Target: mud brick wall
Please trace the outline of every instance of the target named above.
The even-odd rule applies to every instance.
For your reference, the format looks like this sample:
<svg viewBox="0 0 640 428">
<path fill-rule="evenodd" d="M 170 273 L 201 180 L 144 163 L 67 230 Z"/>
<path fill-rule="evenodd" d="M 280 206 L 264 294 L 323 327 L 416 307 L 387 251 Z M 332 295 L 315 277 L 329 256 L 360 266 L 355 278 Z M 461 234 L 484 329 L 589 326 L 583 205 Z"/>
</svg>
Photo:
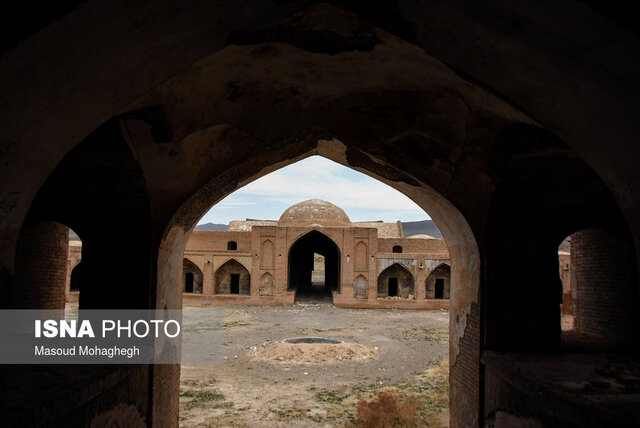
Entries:
<svg viewBox="0 0 640 428">
<path fill-rule="evenodd" d="M 630 245 L 620 238 L 603 230 L 589 229 L 572 234 L 571 245 L 571 267 L 575 281 L 571 285 L 576 287 L 575 316 L 575 324 L 577 332 L 592 337 L 599 342 L 614 345 L 626 345 L 632 342 L 632 304 L 633 299 L 632 250 Z"/>
<path fill-rule="evenodd" d="M 448 253 L 448 249 L 444 239 L 398 239 L 385 238 L 381 239 L 378 239 L 378 252 L 392 252 L 393 247 L 397 245 L 402 246 L 402 253 Z"/>
<path fill-rule="evenodd" d="M 65 305 L 67 272 L 68 242 L 68 228 L 62 224 L 51 222 L 41 222 L 31 225 L 27 224 L 22 229 L 16 255 L 15 273 L 9 306 L 18 309 L 63 309 Z"/>
<path fill-rule="evenodd" d="M 251 246 L 251 232 L 234 232 L 212 231 L 193 231 L 188 240 L 185 250 L 188 251 L 200 250 L 215 251 L 227 251 L 227 243 L 234 240 L 237 244 L 237 252 L 248 252 L 252 251 Z"/>
</svg>

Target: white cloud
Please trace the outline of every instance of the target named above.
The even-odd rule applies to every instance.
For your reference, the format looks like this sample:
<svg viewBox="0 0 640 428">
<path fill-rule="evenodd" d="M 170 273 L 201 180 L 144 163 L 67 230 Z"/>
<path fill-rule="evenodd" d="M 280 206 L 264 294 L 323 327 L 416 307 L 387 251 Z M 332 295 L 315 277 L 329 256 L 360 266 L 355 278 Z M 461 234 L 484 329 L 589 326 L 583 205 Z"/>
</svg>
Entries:
<svg viewBox="0 0 640 428">
<path fill-rule="evenodd" d="M 227 222 L 234 219 L 250 218 L 277 218 L 274 212 L 282 212 L 287 207 L 303 200 L 315 198 L 329 201 L 341 207 L 349 214 L 353 221 L 378 220 L 392 221 L 399 220 L 409 221 L 428 218 L 424 211 L 406 196 L 383 183 L 365 175 L 319 156 L 313 156 L 278 170 L 259 179 L 238 190 L 215 206 L 201 221 Z M 216 210 L 224 208 L 224 214 Z"/>
<path fill-rule="evenodd" d="M 343 208 L 380 209 L 395 211 L 416 210 L 423 211 L 420 207 L 401 193 L 381 182 L 320 157 L 312 157 L 274 172 L 251 183 L 240 190 L 245 195 L 259 195 L 275 201 L 290 203 L 295 203 L 305 199 L 315 198 L 327 200 Z"/>
</svg>

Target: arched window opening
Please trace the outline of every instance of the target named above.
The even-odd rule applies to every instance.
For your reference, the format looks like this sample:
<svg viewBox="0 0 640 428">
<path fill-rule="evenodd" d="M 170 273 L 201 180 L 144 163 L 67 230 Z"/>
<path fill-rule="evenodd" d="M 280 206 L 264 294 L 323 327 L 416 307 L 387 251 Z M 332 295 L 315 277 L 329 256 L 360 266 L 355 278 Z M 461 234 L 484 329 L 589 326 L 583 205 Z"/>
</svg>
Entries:
<svg viewBox="0 0 640 428">
<path fill-rule="evenodd" d="M 403 251 L 403 247 L 399 245 L 395 245 L 394 247 L 393 245 L 392 252 L 395 253 L 402 253 Z"/>
<path fill-rule="evenodd" d="M 235 241 L 229 241 L 227 244 L 227 250 L 234 251 L 238 250 L 237 249 L 237 242 Z"/>
</svg>

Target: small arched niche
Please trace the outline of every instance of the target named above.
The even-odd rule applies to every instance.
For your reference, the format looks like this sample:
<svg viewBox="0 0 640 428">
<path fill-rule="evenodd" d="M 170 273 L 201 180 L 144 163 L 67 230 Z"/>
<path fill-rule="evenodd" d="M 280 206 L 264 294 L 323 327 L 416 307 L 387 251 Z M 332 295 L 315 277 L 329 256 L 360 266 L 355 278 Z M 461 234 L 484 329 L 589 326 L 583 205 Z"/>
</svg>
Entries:
<svg viewBox="0 0 640 428">
<path fill-rule="evenodd" d="M 368 297 L 367 282 L 366 278 L 362 275 L 358 275 L 354 282 L 354 297 L 358 299 L 367 299 Z"/>
<path fill-rule="evenodd" d="M 259 296 L 274 296 L 274 279 L 271 274 L 267 272 L 262 275 L 260 283 Z"/>
</svg>

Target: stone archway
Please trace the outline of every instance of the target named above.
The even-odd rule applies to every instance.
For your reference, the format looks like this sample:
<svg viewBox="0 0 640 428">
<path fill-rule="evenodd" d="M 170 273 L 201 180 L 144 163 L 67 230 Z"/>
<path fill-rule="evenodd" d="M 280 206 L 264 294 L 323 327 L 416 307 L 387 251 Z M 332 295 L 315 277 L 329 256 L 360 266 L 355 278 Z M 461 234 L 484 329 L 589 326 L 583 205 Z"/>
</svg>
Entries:
<svg viewBox="0 0 640 428">
<path fill-rule="evenodd" d="M 405 299 L 410 298 L 415 298 L 415 277 L 405 267 L 398 263 L 394 263 L 381 272 L 378 277 L 378 298 L 396 297 Z"/>
<path fill-rule="evenodd" d="M 426 293 L 425 295 L 427 299 L 450 299 L 451 269 L 447 263 L 442 263 L 435 268 L 428 276 L 425 282 L 426 289 Z"/>
<path fill-rule="evenodd" d="M 329 295 L 333 291 L 339 291 L 340 281 L 341 253 L 339 248 L 332 240 L 322 233 L 316 230 L 312 230 L 297 239 L 290 247 L 288 253 L 288 290 L 296 290 L 296 298 L 303 295 L 310 296 Z M 324 258 L 324 282 L 321 286 L 313 285 L 312 280 L 312 272 L 314 268 L 314 254 L 321 254 Z"/>
<path fill-rule="evenodd" d="M 183 292 L 188 293 L 192 293 L 203 294 L 203 274 L 201 269 L 197 265 L 187 258 L 183 258 Z"/>
<path fill-rule="evenodd" d="M 327 155 L 400 188 L 433 214 L 448 241 L 452 259 L 451 345 L 452 425 L 469 426 L 480 424 L 484 414 L 480 406 L 479 346 L 501 349 L 554 346 L 555 306 L 553 295 L 557 239 L 530 228 L 527 209 L 564 234 L 583 229 L 586 222 L 577 221 L 569 232 L 548 214 L 598 211 L 603 198 L 569 193 L 572 207 L 553 199 L 542 209 L 532 210 L 527 177 L 546 186 L 538 196 L 556 195 L 565 178 L 539 167 L 552 164 L 573 173 L 575 165 L 566 159 L 586 159 L 607 185 L 624 215 L 596 223 L 631 224 L 631 240 L 638 244 L 638 124 L 633 106 L 637 105 L 632 73 L 637 63 L 637 40 L 616 26 L 614 8 L 599 12 L 589 5 L 507 6 L 503 16 L 488 15 L 483 8 L 438 2 L 393 9 L 392 23 L 377 19 L 387 32 L 365 25 L 365 30 L 353 33 L 331 26 L 350 22 L 348 18 L 326 22 L 320 12 L 310 22 L 326 24 L 333 43 L 322 39 L 323 29 L 290 26 L 290 10 L 259 2 L 259 8 L 229 8 L 230 19 L 212 23 L 209 16 L 226 16 L 213 1 L 203 14 L 201 3 L 154 12 L 159 19 L 145 19 L 149 10 L 121 5 L 84 7 L 44 28 L 4 55 L 2 73 L 6 94 L 4 125 L 2 182 L 2 282 L 10 285 L 19 233 L 40 186 L 65 154 L 104 120 L 128 111 L 116 124 L 144 170 L 143 180 L 126 179 L 126 184 L 137 182 L 145 191 L 116 200 L 118 206 L 143 215 L 129 232 L 145 231 L 131 240 L 139 247 L 113 265 L 114 276 L 102 280 L 104 288 L 122 272 L 130 281 L 113 294 L 128 300 L 101 300 L 98 292 L 85 302 L 89 305 L 180 307 L 180 296 L 170 289 L 179 281 L 183 244 L 202 210 L 251 179 L 316 150 L 317 141 L 341 137 L 346 144 Z M 167 380 L 171 368 L 153 366 L 151 379 L 141 381 L 150 388 L 149 423 L 177 420 L 177 379 Z M 102 254 L 116 254 L 117 244 L 88 225 L 95 232 L 87 260 L 97 272 Z M 525 311 L 508 307 L 509 302 L 534 294 L 537 285 L 550 283 L 541 299 Z M 274 12 L 239 36 L 228 34 L 257 10 Z M 550 143 L 550 137 L 531 132 L 545 125 L 566 139 L 572 150 Z M 504 180 L 511 159 L 530 162 L 515 180 Z M 480 260 L 486 261 L 482 277 L 487 307 L 479 308 Z M 65 55 L 47 48 L 52 40 L 65 41 Z M 102 41 L 96 28 L 109 28 L 116 36 Z M 442 64 L 450 64 L 472 79 L 459 79 Z M 86 215 L 89 204 L 69 201 L 69 206 Z M 182 188 L 166 180 L 168 169 L 181 178 Z M 483 85 L 508 100 L 504 103 L 486 95 Z M 37 50 L 43 67 L 28 67 Z M 509 208 L 521 193 L 522 213 Z M 131 173 L 131 163 L 110 162 Z M 534 123 L 511 104 L 537 117 Z M 599 48 L 598 40 L 609 40 L 611 49 Z M 469 42 L 469 23 L 479 37 Z M 296 39 L 299 29 L 315 37 Z M 514 287 L 517 272 L 529 273 Z M 549 16 L 560 17 L 567 25 L 558 26 Z M 291 57 L 304 66 L 292 70 Z M 584 182 L 565 187 L 580 190 Z M 530 245 L 530 255 L 517 252 Z M 558 46 L 572 55 L 558 55 Z M 101 17 L 118 16 L 117 23 Z M 70 175 L 75 185 L 84 181 Z M 263 71 L 272 73 L 267 84 Z M 343 36 L 364 33 L 365 38 Z M 119 230 L 111 223 L 106 232 Z M 524 132 L 515 125 L 530 125 Z M 72 52 L 88 52 L 80 58 Z"/>
<path fill-rule="evenodd" d="M 225 294 L 248 295 L 250 294 L 250 272 L 240 263 L 234 259 L 230 259 L 218 268 L 215 273 L 215 283 L 214 290 L 215 294 Z"/>
<path fill-rule="evenodd" d="M 248 172 L 254 170 L 254 174 L 241 182 L 248 183 L 281 167 L 311 155 L 320 155 L 366 174 L 383 182 L 408 196 L 432 216 L 445 236 L 449 250 L 452 269 L 452 280 L 457 284 L 451 295 L 450 349 L 452 413 L 458 406 L 465 415 L 462 420 L 471 417 L 471 408 L 479 408 L 479 331 L 479 278 L 480 272 L 479 253 L 474 235 L 461 212 L 440 194 L 422 182 L 417 188 L 409 182 L 392 180 L 379 174 L 380 170 L 369 163 L 351 165 L 346 157 L 346 146 L 338 140 L 321 140 L 316 142 L 309 151 L 256 170 L 256 165 L 260 165 L 261 158 L 248 157 L 241 165 L 240 170 Z M 200 215 L 214 203 L 227 195 L 219 192 L 218 181 L 202 187 L 177 211 L 175 219 L 192 219 L 188 227 L 177 222 L 168 228 L 160 248 L 158 271 L 159 302 L 178 305 L 180 300 L 167 289 L 175 275 L 174 260 L 180 260 L 184 246 Z M 280 153 L 287 153 L 288 146 L 283 146 Z M 470 377 L 469 373 L 477 373 L 478 377 Z M 175 372 L 173 376 L 177 380 L 179 375 Z M 211 201 L 205 204 L 203 200 Z"/>
<path fill-rule="evenodd" d="M 82 260 L 72 268 L 70 276 L 70 282 L 69 280 L 70 285 L 69 290 L 71 292 L 80 292 L 82 287 L 82 283 L 84 282 L 83 273 L 83 269 Z"/>
</svg>

